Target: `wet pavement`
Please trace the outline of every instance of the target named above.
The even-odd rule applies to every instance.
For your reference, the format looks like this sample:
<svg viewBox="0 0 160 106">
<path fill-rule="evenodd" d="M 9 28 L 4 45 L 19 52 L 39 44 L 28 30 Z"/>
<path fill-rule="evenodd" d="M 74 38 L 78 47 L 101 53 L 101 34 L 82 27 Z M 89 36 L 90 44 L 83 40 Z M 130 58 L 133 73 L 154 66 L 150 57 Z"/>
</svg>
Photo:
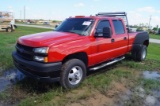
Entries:
<svg viewBox="0 0 160 106">
<path fill-rule="evenodd" d="M 24 79 L 25 75 L 16 69 L 12 69 L 12 70 L 7 71 L 3 73 L 0 77 L 0 92 L 2 92 L 9 87 L 10 87 L 14 84 L 15 84 L 19 81 L 23 79 Z"/>
</svg>

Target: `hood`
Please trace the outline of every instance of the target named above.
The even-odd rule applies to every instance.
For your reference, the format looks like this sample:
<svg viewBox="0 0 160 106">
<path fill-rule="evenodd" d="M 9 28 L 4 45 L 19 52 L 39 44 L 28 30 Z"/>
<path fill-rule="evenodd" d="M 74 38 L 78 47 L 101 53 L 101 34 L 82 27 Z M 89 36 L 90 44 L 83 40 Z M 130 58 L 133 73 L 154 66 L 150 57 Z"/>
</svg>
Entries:
<svg viewBox="0 0 160 106">
<path fill-rule="evenodd" d="M 58 32 L 54 31 L 52 32 L 46 32 L 34 34 L 29 35 L 20 37 L 18 40 L 18 44 L 19 43 L 23 45 L 34 47 L 38 47 L 49 46 L 56 44 L 61 44 L 67 42 L 74 41 L 80 39 L 82 39 L 82 36 L 80 36 L 77 34 L 65 32 Z"/>
</svg>

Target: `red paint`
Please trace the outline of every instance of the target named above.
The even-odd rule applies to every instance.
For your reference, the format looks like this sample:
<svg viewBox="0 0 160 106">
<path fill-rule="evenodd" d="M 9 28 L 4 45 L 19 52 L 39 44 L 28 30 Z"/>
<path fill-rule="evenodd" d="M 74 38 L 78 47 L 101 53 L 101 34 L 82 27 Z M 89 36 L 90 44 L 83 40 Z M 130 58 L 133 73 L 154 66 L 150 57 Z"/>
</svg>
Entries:
<svg viewBox="0 0 160 106">
<path fill-rule="evenodd" d="M 92 16 L 84 18 L 93 18 L 95 21 L 94 25 L 89 36 L 79 36 L 81 35 L 65 32 L 47 32 L 29 35 L 21 37 L 18 39 L 18 43 L 22 44 L 23 45 L 34 47 L 49 47 L 48 58 L 49 62 L 52 62 L 63 61 L 64 58 L 69 55 L 72 54 L 80 52 L 84 52 L 87 54 L 88 58 L 88 66 L 91 66 L 119 56 L 121 56 L 131 51 L 132 45 L 134 41 L 135 35 L 138 33 L 134 33 L 128 34 L 125 25 L 125 33 L 117 36 L 115 33 L 114 28 L 112 23 L 112 19 L 116 19 L 118 18 L 104 17 L 99 17 Z M 112 32 L 112 38 L 94 38 L 95 28 L 99 20 L 101 20 L 102 19 L 106 19 L 110 21 Z M 111 39 L 115 39 L 115 42 L 111 42 Z M 82 18 L 82 16 L 78 16 L 80 17 L 75 17 L 78 18 Z M 124 37 L 128 38 L 126 39 L 128 40 L 124 40 Z"/>
</svg>

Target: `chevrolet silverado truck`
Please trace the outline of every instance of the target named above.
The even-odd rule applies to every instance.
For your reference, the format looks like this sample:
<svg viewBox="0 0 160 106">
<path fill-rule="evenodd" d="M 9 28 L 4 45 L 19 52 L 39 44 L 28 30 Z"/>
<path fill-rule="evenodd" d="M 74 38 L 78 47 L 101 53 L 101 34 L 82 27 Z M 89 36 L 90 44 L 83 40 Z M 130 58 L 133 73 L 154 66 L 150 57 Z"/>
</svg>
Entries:
<svg viewBox="0 0 160 106">
<path fill-rule="evenodd" d="M 93 71 L 122 60 L 125 58 L 125 54 L 130 53 L 135 61 L 141 61 L 145 60 L 147 53 L 147 48 L 149 44 L 149 34 L 146 32 L 129 32 L 128 25 L 127 16 L 125 12 L 117 12 L 115 13 L 99 13 L 94 16 L 79 16 L 71 17 L 65 20 L 53 31 L 34 34 L 29 35 L 20 37 L 17 41 L 16 47 L 16 51 L 13 52 L 12 55 L 15 65 L 20 71 L 26 75 L 39 80 L 40 81 L 59 81 L 62 86 L 67 89 L 74 88 L 78 86 L 85 78 L 88 71 Z M 126 19 L 123 18 L 126 17 Z"/>
</svg>

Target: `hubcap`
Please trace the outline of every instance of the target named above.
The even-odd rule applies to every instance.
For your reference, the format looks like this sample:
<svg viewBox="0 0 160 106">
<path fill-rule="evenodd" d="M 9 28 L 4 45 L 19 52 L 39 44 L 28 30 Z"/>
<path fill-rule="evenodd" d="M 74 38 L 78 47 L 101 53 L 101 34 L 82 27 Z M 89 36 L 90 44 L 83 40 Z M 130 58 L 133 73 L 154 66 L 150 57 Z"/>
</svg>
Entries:
<svg viewBox="0 0 160 106">
<path fill-rule="evenodd" d="M 70 71 L 68 76 L 68 80 L 70 84 L 75 85 L 77 84 L 81 81 L 82 77 L 82 72 L 83 74 L 82 69 L 80 66 L 74 66 Z"/>
<path fill-rule="evenodd" d="M 145 59 L 146 55 L 146 50 L 144 50 L 142 54 L 142 59 Z"/>
</svg>

